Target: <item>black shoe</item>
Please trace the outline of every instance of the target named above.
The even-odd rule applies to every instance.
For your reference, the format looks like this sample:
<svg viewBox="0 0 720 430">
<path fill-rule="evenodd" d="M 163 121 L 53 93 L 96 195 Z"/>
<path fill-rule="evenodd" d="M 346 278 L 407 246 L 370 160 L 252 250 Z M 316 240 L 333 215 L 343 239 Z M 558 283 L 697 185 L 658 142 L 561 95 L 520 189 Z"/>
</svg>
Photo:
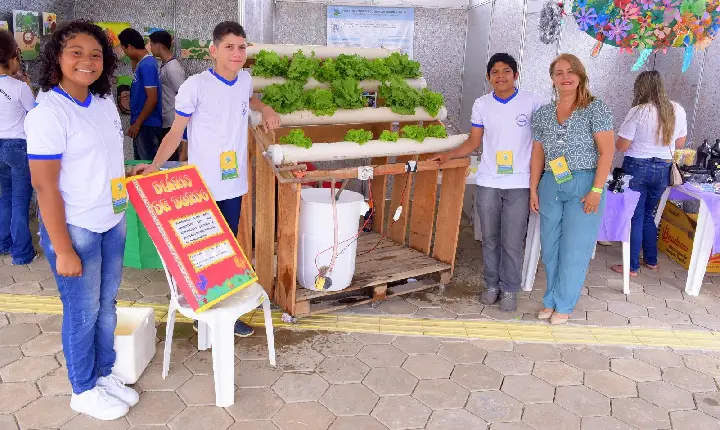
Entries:
<svg viewBox="0 0 720 430">
<path fill-rule="evenodd" d="M 493 305 L 497 300 L 500 293 L 500 289 L 496 287 L 488 287 L 482 294 L 481 298 L 481 302 L 486 305 Z"/>
<path fill-rule="evenodd" d="M 234 327 L 234 332 L 236 337 L 248 337 L 254 335 L 254 329 L 240 320 L 237 320 Z M 194 321 L 193 328 L 197 333 L 198 329 L 198 322 Z"/>
<path fill-rule="evenodd" d="M 500 305 L 500 310 L 506 312 L 512 312 L 517 310 L 517 298 L 516 293 L 512 292 L 504 292 L 501 294 Z"/>
</svg>

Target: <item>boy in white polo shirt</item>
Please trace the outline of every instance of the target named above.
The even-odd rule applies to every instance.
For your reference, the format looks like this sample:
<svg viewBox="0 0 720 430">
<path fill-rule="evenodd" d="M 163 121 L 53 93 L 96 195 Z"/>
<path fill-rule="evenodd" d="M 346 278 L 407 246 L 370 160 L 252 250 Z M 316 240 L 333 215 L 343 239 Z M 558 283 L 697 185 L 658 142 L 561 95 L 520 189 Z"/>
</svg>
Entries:
<svg viewBox="0 0 720 430">
<path fill-rule="evenodd" d="M 540 97 L 534 93 L 516 89 L 515 84 L 519 75 L 516 60 L 508 54 L 496 53 L 490 59 L 487 66 L 487 78 L 494 91 L 479 98 L 474 103 L 471 120 L 472 126 L 469 139 L 459 147 L 434 157 L 441 164 L 452 158 L 465 157 L 482 145 L 483 149 L 477 175 L 476 205 L 480 219 L 483 238 L 484 277 L 487 288 L 480 299 L 485 305 L 492 305 L 500 298 L 500 310 L 505 311 L 515 311 L 518 307 L 516 293 L 520 290 L 523 255 L 523 245 L 526 234 L 529 211 L 529 183 L 531 150 L 532 146 L 531 125 L 532 115 L 543 103 Z"/>
<path fill-rule="evenodd" d="M 157 171 L 159 166 L 166 162 L 179 146 L 184 130 L 187 125 L 188 147 L 188 163 L 197 166 L 219 208 L 233 233 L 237 236 L 239 223 L 242 196 L 247 193 L 248 122 L 250 109 L 261 112 L 265 129 L 274 129 L 280 125 L 279 117 L 272 109 L 253 96 L 252 84 L 250 73 L 241 70 L 247 58 L 245 32 L 238 22 L 226 21 L 217 25 L 213 32 L 213 42 L 209 51 L 215 62 L 215 67 L 187 79 L 181 86 L 175 100 L 176 115 L 170 130 L 163 140 L 155 158 L 151 165 L 137 165 L 134 174 L 145 174 Z M 240 321 L 235 324 L 236 336 L 244 337 L 252 335 L 253 329 Z"/>
</svg>

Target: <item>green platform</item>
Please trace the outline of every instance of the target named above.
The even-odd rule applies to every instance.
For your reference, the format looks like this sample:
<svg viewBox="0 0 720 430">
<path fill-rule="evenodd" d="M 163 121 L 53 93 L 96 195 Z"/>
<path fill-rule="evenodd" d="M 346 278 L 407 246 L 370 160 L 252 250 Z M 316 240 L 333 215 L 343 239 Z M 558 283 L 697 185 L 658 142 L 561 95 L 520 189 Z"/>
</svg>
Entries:
<svg viewBox="0 0 720 430">
<path fill-rule="evenodd" d="M 127 236 L 124 257 L 124 266 L 139 269 L 163 269 L 161 260 L 154 244 L 131 203 L 130 203 L 126 212 L 127 226 Z M 125 166 L 131 166 L 142 163 L 149 163 L 145 161 L 131 160 L 126 160 Z"/>
</svg>

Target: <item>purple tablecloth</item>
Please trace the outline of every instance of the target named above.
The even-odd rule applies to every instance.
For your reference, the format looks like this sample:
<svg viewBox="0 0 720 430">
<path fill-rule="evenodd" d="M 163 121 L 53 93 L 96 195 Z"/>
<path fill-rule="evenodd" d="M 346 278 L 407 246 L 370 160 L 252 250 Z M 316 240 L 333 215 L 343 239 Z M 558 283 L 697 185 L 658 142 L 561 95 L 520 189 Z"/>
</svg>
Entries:
<svg viewBox="0 0 720 430">
<path fill-rule="evenodd" d="M 631 224 L 631 220 L 640 197 L 640 193 L 627 188 L 624 193 L 614 193 L 608 192 L 606 198 L 606 205 L 599 231 L 598 238 L 599 241 L 629 241 Z"/>
<path fill-rule="evenodd" d="M 672 189 L 667 200 L 688 200 L 696 198 L 686 194 L 681 190 L 686 190 L 700 197 L 705 202 L 709 209 L 710 215 L 713 219 L 715 223 L 715 237 L 713 249 L 715 253 L 720 252 L 720 195 L 702 191 L 688 184 L 684 184 L 680 186 Z"/>
</svg>

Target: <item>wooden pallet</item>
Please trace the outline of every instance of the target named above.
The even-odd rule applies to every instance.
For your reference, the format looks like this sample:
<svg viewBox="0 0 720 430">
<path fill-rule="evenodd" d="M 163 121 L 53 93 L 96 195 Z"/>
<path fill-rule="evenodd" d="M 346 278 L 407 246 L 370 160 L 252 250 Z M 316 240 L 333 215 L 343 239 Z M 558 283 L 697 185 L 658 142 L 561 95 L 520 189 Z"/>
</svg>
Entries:
<svg viewBox="0 0 720 430">
<path fill-rule="evenodd" d="M 451 264 L 444 263 L 415 250 L 403 246 L 387 238 L 381 239 L 382 235 L 373 232 L 364 234 L 358 241 L 355 273 L 351 285 L 342 291 L 332 292 L 320 292 L 297 287 L 296 298 L 295 317 L 327 312 L 385 299 L 387 297 L 407 294 L 432 288 L 448 281 L 452 268 Z M 407 282 L 412 277 L 415 281 Z"/>
</svg>

